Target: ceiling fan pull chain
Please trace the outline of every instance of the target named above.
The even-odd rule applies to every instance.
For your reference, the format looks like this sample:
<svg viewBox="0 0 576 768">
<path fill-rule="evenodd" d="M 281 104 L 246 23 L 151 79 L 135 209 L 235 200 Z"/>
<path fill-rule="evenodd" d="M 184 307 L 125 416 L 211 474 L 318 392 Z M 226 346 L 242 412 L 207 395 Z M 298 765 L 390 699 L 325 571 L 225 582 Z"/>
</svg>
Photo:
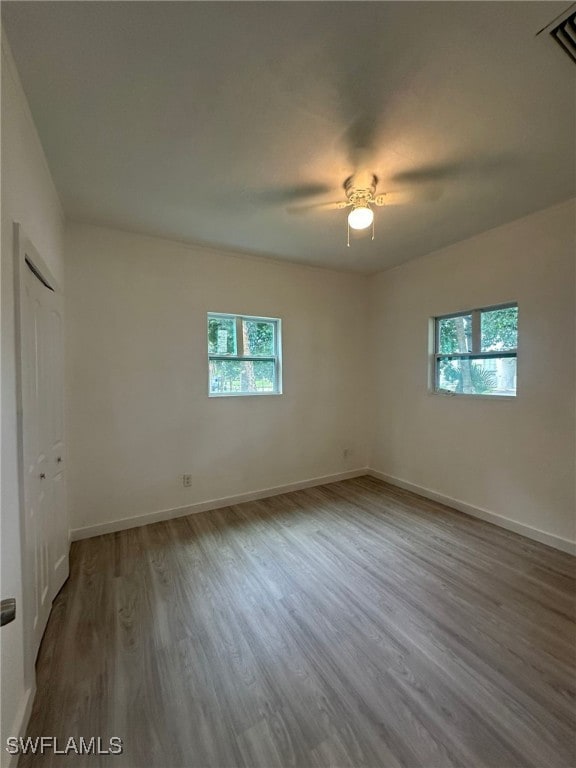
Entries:
<svg viewBox="0 0 576 768">
<path fill-rule="evenodd" d="M 347 226 L 347 247 L 350 247 L 350 226 L 348 221 Z"/>
<path fill-rule="evenodd" d="M 375 226 L 375 221 L 373 217 L 372 224 L 372 235 L 371 239 L 374 240 Z"/>
</svg>

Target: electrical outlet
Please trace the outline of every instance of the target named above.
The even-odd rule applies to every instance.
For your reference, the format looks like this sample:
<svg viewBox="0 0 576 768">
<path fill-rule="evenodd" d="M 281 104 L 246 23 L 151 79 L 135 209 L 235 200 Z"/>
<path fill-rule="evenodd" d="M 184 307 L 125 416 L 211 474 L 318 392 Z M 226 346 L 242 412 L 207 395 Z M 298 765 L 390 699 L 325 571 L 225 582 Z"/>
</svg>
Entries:
<svg viewBox="0 0 576 768">
<path fill-rule="evenodd" d="M 192 485 L 192 475 L 190 474 L 183 474 L 182 477 L 183 486 L 186 487 L 191 487 Z"/>
</svg>

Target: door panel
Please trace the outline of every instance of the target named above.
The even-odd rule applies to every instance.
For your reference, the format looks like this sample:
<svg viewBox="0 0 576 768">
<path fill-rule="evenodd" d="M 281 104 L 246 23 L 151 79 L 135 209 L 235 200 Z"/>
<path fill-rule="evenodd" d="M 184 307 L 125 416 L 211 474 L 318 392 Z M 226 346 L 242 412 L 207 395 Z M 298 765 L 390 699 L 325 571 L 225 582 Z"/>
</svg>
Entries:
<svg viewBox="0 0 576 768">
<path fill-rule="evenodd" d="M 68 529 L 61 526 L 54 530 L 53 541 L 53 546 L 51 584 L 51 598 L 52 601 L 68 577 L 69 573 L 69 561 L 68 557 L 69 547 Z M 59 515 L 66 510 L 66 498 L 64 472 L 59 472 L 54 479 L 53 484 L 53 506 L 56 514 Z"/>
<path fill-rule="evenodd" d="M 47 346 L 50 350 L 50 371 L 48 376 L 50 384 L 50 413 L 49 432 L 47 437 L 53 512 L 54 518 L 67 521 L 66 506 L 66 497 L 64 427 L 64 384 L 63 380 L 64 362 L 63 316 L 60 296 L 54 293 L 49 297 L 49 319 L 47 325 L 50 335 Z M 53 599 L 68 576 L 68 556 L 69 544 L 68 529 L 67 525 L 52 526 L 50 539 L 52 544 L 50 581 L 51 587 L 51 599 Z"/>
<path fill-rule="evenodd" d="M 49 594 L 50 590 L 49 554 L 47 534 L 47 524 L 50 511 L 50 493 L 46 482 L 48 463 L 43 436 L 46 428 L 48 399 L 46 392 L 47 338 L 45 323 L 46 312 L 42 304 L 41 284 L 29 269 L 25 271 L 24 279 L 27 314 L 23 318 L 23 352 L 22 380 L 24 393 L 23 408 L 23 427 L 25 470 L 25 537 L 28 556 L 27 561 L 33 565 L 32 573 L 28 572 L 29 587 L 33 601 L 32 631 L 31 642 L 34 649 L 38 648 L 50 610 Z"/>
</svg>

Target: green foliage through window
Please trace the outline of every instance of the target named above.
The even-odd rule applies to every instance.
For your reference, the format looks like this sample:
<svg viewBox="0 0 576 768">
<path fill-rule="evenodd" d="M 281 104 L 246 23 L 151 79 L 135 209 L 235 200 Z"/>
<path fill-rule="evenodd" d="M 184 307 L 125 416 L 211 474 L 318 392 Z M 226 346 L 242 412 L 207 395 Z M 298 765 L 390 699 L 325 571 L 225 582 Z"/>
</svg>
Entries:
<svg viewBox="0 0 576 768">
<path fill-rule="evenodd" d="M 481 351 L 485 352 L 499 350 L 508 350 L 517 348 L 518 333 L 518 307 L 510 307 L 506 308 L 481 312 Z"/>
<path fill-rule="evenodd" d="M 455 317 L 443 318 L 438 320 L 439 341 L 439 352 L 448 354 L 455 353 L 463 353 L 472 351 L 472 319 L 471 315 L 461 315 Z"/>
<path fill-rule="evenodd" d="M 253 320 L 242 320 L 244 344 L 244 354 L 248 354 L 256 356 L 269 356 L 274 354 L 275 334 L 274 335 L 275 324 L 272 322 L 268 322 Z"/>
<path fill-rule="evenodd" d="M 237 351 L 236 338 L 236 325 L 233 318 L 225 318 L 209 317 L 208 322 L 208 350 L 210 354 L 228 355 L 235 355 Z"/>
<path fill-rule="evenodd" d="M 209 395 L 270 394 L 280 393 L 279 320 L 262 318 L 208 314 Z"/>
<path fill-rule="evenodd" d="M 473 310 L 467 313 L 436 318 L 435 325 L 436 334 L 435 365 L 435 387 L 437 391 L 451 392 L 455 394 L 500 395 L 514 396 L 516 392 L 516 366 L 518 335 L 518 306 L 508 306 Z"/>
</svg>

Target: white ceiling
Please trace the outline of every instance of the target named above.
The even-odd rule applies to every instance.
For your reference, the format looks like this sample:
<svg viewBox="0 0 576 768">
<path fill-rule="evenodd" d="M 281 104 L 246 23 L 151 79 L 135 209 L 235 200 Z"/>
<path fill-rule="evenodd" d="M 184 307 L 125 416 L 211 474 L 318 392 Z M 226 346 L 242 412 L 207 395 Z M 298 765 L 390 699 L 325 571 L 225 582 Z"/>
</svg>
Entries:
<svg viewBox="0 0 576 768">
<path fill-rule="evenodd" d="M 570 6 L 567 2 L 3 2 L 3 21 L 63 205 L 69 217 L 183 240 L 325 266 L 370 272 L 389 267 L 575 195 L 575 66 L 541 28 Z M 342 181 L 353 172 L 359 157 L 368 158 L 368 166 L 380 178 L 379 189 L 408 202 L 376 210 L 376 240 L 361 239 L 346 247 L 346 211 L 320 211 L 296 214 L 286 209 L 296 201 L 314 203 L 342 199 Z"/>
</svg>

